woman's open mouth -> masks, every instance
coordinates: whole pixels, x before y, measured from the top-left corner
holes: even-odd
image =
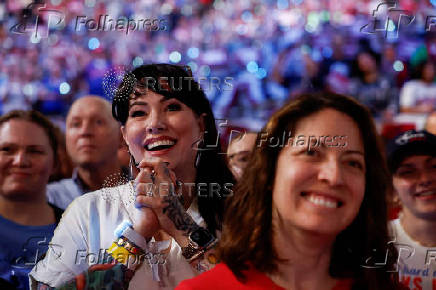
[[[148,151],[158,151],[168,149],[172,147],[176,144],[176,142],[171,140],[160,140],[147,144],[144,148]]]
[[[320,207],[331,208],[331,209],[338,208],[342,207],[343,204],[344,203],[336,198],[328,196],[323,194],[319,194],[312,192],[302,192],[300,195],[308,201],[316,206]]]
[[[163,152],[165,151],[172,148],[177,142],[177,140],[173,138],[166,136],[162,136],[155,138],[151,138],[146,141],[144,145],[144,148],[146,151],[159,153],[157,152],[161,151]]]
[[[436,191],[432,190],[427,190],[429,191],[422,191],[418,193],[414,194],[414,197],[422,200],[430,200],[436,198]]]

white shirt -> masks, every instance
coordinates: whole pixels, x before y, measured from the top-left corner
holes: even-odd
[[[79,197],[72,202],[65,212],[55,232],[47,253],[46,257],[35,266],[29,275],[31,282],[31,289],[36,289],[36,280],[54,287],[57,287],[72,279],[77,275],[85,271],[92,265],[107,262],[107,253],[105,259],[105,250],[110,247],[115,238],[114,231],[123,221],[127,220],[133,223],[135,216],[135,212],[139,212],[134,205],[135,199],[133,186],[129,183],[120,186],[102,189]],[[170,252],[162,259],[166,262],[158,268],[160,281],[153,280],[151,265],[145,261],[136,272],[129,285],[129,289],[172,289],[183,280],[194,277],[195,272],[181,254],[181,248],[172,238]],[[204,226],[204,221],[200,215],[195,201],[187,211],[198,225]],[[155,247],[165,248],[165,242],[157,242]]]
[[[400,277],[400,281],[411,289],[416,289],[429,290],[436,289],[433,285],[436,285],[436,248],[424,247],[410,237],[404,230],[399,219],[389,222],[395,238],[395,244],[399,253],[398,268]]]
[[[423,104],[428,104],[436,106],[436,84],[428,84],[420,80],[412,80],[405,83],[401,91],[400,96],[400,107],[412,107]]]

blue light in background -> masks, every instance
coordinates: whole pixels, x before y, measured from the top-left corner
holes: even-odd
[[[136,67],[141,66],[143,64],[143,60],[140,56],[136,56],[133,61],[133,66]]]
[[[250,22],[252,20],[253,16],[251,12],[249,11],[244,11],[241,16],[241,19],[245,22]]]
[[[204,65],[200,67],[200,75],[207,77],[210,75],[211,70],[209,66],[208,65]]]
[[[396,60],[393,65],[393,69],[398,72],[400,72],[404,70],[404,65],[402,61],[398,60]]]
[[[324,58],[329,58],[333,55],[333,51],[332,48],[327,46],[328,47],[324,47],[322,50],[322,54]]]
[[[187,54],[190,58],[194,59],[198,57],[199,55],[199,49],[195,47],[192,47],[188,49]]]
[[[100,44],[99,40],[97,38],[93,37],[94,38],[89,39],[88,43],[88,47],[90,50],[94,50],[98,48],[99,48]]]
[[[177,63],[181,61],[181,57],[182,57],[180,53],[178,51],[174,51],[172,52],[171,52],[169,56],[169,60],[173,63]]]
[[[263,68],[259,68],[257,72],[256,71],[256,76],[257,78],[262,79],[266,77],[267,75],[267,73],[265,69]]]
[[[198,66],[195,62],[191,61],[192,62],[188,62],[187,64],[191,69],[192,72],[196,72],[198,68]]]
[[[64,95],[69,93],[71,88],[69,84],[66,82],[64,82],[60,84],[59,89],[60,94],[64,94]]]
[[[288,0],[277,0],[277,8],[281,10],[283,10],[289,8],[289,4]]]
[[[257,63],[254,61],[250,61],[246,66],[247,71],[251,73],[255,73],[257,72],[259,68]]]

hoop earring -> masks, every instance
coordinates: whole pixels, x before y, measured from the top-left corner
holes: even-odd
[[[204,139],[202,136],[201,138],[198,142],[197,148],[197,152],[194,165],[196,169],[199,167],[201,157],[202,153],[202,151],[204,148]]]

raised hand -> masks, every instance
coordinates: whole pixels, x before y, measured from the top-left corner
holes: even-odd
[[[136,199],[137,205],[142,208],[152,209],[158,220],[160,227],[174,238],[178,242],[181,247],[187,244],[187,238],[188,234],[199,227],[186,211],[179,199],[182,192],[177,192],[176,179],[174,172],[169,169],[167,163],[161,162],[147,162],[143,161],[138,165],[141,171],[135,180],[137,194]]]

